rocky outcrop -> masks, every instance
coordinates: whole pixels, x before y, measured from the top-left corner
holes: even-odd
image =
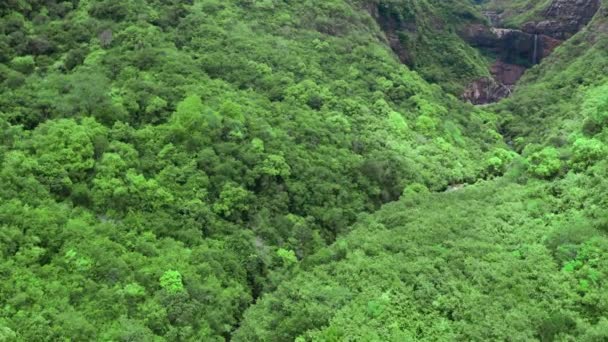
[[[520,65],[513,64],[509,64],[499,60],[497,61],[491,66],[490,71],[495,80],[499,83],[506,86],[510,89],[513,87],[522,76],[526,70],[526,68]]]
[[[508,95],[528,67],[532,66],[551,54],[556,47],[586,26],[600,9],[601,0],[553,0],[541,15],[541,20],[525,23],[520,30],[516,29],[497,28],[503,23],[503,18],[500,13],[491,11],[483,12],[491,26],[489,27],[481,24],[468,26],[462,33],[463,38],[472,45],[489,51],[498,57],[490,70],[492,78],[484,78],[473,81],[464,92],[463,98],[475,104],[484,104],[497,101]]]
[[[493,77],[485,77],[474,81],[468,86],[462,96],[465,100],[478,105],[492,103],[497,101],[510,95],[511,89],[507,86],[498,82]]]
[[[416,24],[413,22],[404,22],[397,13],[392,12],[388,6],[380,6],[374,3],[369,3],[366,7],[367,11],[374,18],[381,28],[385,35],[386,41],[402,63],[411,66],[413,62],[413,59],[411,55],[403,45],[399,37],[399,31],[416,31]]]
[[[385,40],[399,58],[401,62],[423,73],[427,70],[433,70],[427,75],[437,82],[437,70],[448,70],[453,75],[462,70],[475,70],[474,75],[484,74],[480,70],[481,59],[457,58],[451,54],[462,50],[445,51],[435,55],[429,50],[428,35],[440,36],[448,27],[450,34],[455,28],[461,37],[471,45],[483,51],[485,56],[497,56],[489,71],[490,76],[476,79],[466,87],[462,98],[476,104],[483,104],[497,101],[510,94],[512,89],[527,69],[539,63],[553,52],[558,45],[588,24],[601,7],[601,0],[551,0],[544,11],[532,13],[538,20],[527,23],[518,29],[500,27],[505,23],[509,23],[512,15],[518,15],[523,12],[505,12],[488,11],[482,12],[487,20],[483,20],[473,13],[460,14],[462,20],[457,25],[449,26],[440,15],[426,9],[417,7],[407,1],[396,3],[388,1],[371,1],[363,2],[363,6],[377,22],[384,33],[381,38]],[[467,81],[476,76],[463,73],[462,81]],[[530,1],[526,3],[526,10],[532,10],[529,5],[534,3]],[[453,61],[465,61],[459,64]],[[427,12],[436,14],[424,15]],[[448,55],[452,58],[442,58]],[[430,65],[434,68],[424,68]],[[448,34],[445,39],[450,39]]]
[[[479,24],[467,27],[462,33],[463,38],[472,45],[479,48],[489,50],[498,56],[499,60],[509,64],[516,64],[526,66],[530,66],[536,64],[549,55],[562,42],[547,35],[527,33],[521,30],[488,27],[484,25]]]
[[[489,23],[491,27],[498,27],[502,26],[502,18],[498,12],[494,11],[482,11],[482,14],[487,18]]]
[[[462,35],[465,40],[475,47],[492,52],[498,58],[489,70],[493,78],[483,78],[475,80],[466,89],[462,97],[474,104],[485,104],[497,101],[509,95],[514,86],[524,73],[527,68],[538,63],[544,58],[551,54],[561,41],[545,35],[527,33],[521,30],[496,28],[483,25],[473,25],[466,28]]]
[[[535,22],[526,23],[522,28],[523,31],[533,34],[542,34],[560,40],[564,40],[569,38],[589,23],[600,7],[601,0],[553,0],[547,9],[543,12],[543,20]]]
[[[510,95],[515,85],[524,73],[526,68],[522,66],[514,64],[509,64],[499,60],[491,66],[490,71],[493,77],[486,77],[478,79],[471,83],[466,89],[462,97],[474,104],[488,104],[499,100]]]

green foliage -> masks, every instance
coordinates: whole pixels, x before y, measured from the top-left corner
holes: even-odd
[[[416,126],[420,132],[426,135],[431,135],[435,132],[437,123],[434,119],[425,115],[420,115],[416,121]]]
[[[35,62],[33,57],[31,56],[20,56],[13,58],[13,59],[10,63],[13,68],[17,71],[18,71],[24,74],[29,74],[33,72],[35,67]]]
[[[579,170],[583,170],[599,161],[604,159],[607,154],[607,149],[604,143],[596,139],[579,138],[573,143],[572,150],[573,155],[572,160],[573,167]]]
[[[541,0],[537,1],[525,0],[481,0],[480,2],[488,2],[483,6],[489,10],[497,11],[502,14],[506,21],[505,25],[513,27],[520,27],[527,22],[536,21],[543,21],[543,14],[551,3],[551,0]]]
[[[276,253],[277,255],[281,260],[283,264],[288,266],[291,265],[295,264],[297,262],[297,258],[294,251],[281,248],[279,249],[278,249]]]
[[[170,294],[176,294],[184,291],[184,287],[182,281],[182,276],[180,272],[172,270],[163,273],[160,279],[160,286]]]
[[[555,66],[533,68],[512,99],[493,107],[476,108],[453,97],[470,80],[487,74],[486,61],[456,33],[485,19],[469,1],[409,0],[371,1],[138,1],[98,1],[5,1],[0,4],[0,269],[0,341],[52,341],[395,340],[531,340],[535,339],[600,340],[605,336],[606,243],[599,232],[608,231],[604,195],[608,191],[605,155],[605,47],[600,39],[581,42],[574,53],[556,52]],[[410,56],[395,56],[386,43],[398,38]],[[503,141],[503,134],[526,157],[519,157]],[[529,167],[530,175],[554,181],[547,185],[521,171]]]
[[[584,116],[602,127],[608,125],[608,83],[600,86],[595,87],[588,91],[585,95],[585,100],[582,106],[581,111]]]
[[[532,153],[527,159],[529,165],[529,169],[532,175],[541,178],[550,178],[556,175],[561,170],[562,165],[559,152],[556,148],[552,147],[546,147],[541,150],[537,152]]]
[[[501,148],[500,148],[493,151],[490,157],[486,160],[485,165],[486,170],[489,175],[498,176],[502,175],[506,172],[512,161],[517,155],[515,152]]]
[[[568,202],[566,198],[549,194],[544,183],[531,183],[525,186],[496,181],[483,183],[449,194],[420,194],[420,201],[414,203],[405,199],[385,206],[373,215],[361,219],[349,234],[305,263],[306,267],[246,312],[243,324],[234,336],[237,341],[266,340],[403,340],[414,339],[426,341],[448,340],[521,339],[560,338],[578,340],[598,333],[595,317],[604,317],[606,296],[600,289],[608,281],[603,254],[608,242],[606,238],[593,233],[568,241],[561,240],[555,245],[542,245],[543,236],[554,234],[573,224],[562,221],[569,218],[569,211],[563,211],[539,226],[539,217]],[[571,260],[565,259],[563,269],[552,248],[574,248]],[[552,187],[567,188],[573,184],[557,184]],[[478,324],[482,316],[487,324]]]
[[[247,190],[233,183],[227,183],[223,187],[218,200],[213,206],[214,211],[226,217],[234,216],[245,213],[249,209],[250,194]]]
[[[205,108],[199,96],[194,95],[190,95],[180,102],[178,103],[176,111],[172,118],[175,124],[184,129],[186,132],[204,129],[205,122],[204,117]]]

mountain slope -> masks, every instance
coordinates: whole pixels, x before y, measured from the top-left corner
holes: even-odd
[[[605,72],[606,66],[606,3],[601,7],[589,25],[557,49],[554,54],[526,73],[513,96],[491,107],[506,122],[501,129],[523,155],[513,159],[506,176],[500,180],[482,183],[451,193],[427,194],[415,188],[405,191],[400,201],[386,205],[373,215],[360,218],[353,231],[328,248],[307,259],[294,271],[293,280],[284,283],[273,293],[266,295],[246,313],[244,323],[235,336],[242,341],[317,340],[365,340],[376,341],[429,340],[482,340],[601,341],[608,338],[608,302],[605,294],[608,278],[608,266],[605,262],[608,228],[606,195],[608,191],[607,105]]]
[[[599,341],[608,337],[608,298],[604,290],[608,280],[608,266],[603,256],[608,250],[608,239],[599,233],[578,204],[596,205],[608,188],[605,163],[594,170],[602,175],[600,186],[597,178],[578,176],[553,184],[542,183],[516,184],[507,179],[481,183],[456,192],[439,194],[409,193],[398,202],[386,205],[378,212],[360,219],[353,231],[330,247],[303,262],[299,270],[275,292],[266,296],[246,313],[244,323],[235,336],[237,341],[281,341],[285,340],[318,341],[365,340],[369,341],[508,340],[558,340]],[[589,184],[596,184],[588,198],[574,206],[570,202]]]
[[[470,1],[409,0],[355,1],[202,0],[180,1],[138,0],[68,1],[6,1],[0,4],[0,265],[0,341],[151,341],[292,340],[524,339],[601,341],[606,338],[607,226],[606,95],[602,74],[605,68],[605,3],[588,27],[529,72],[512,98],[491,107],[475,107],[454,97],[470,79],[488,74],[486,57],[463,41],[460,30],[467,25],[488,23]],[[519,153],[511,151],[499,130]]]
[[[459,101],[402,65],[385,44],[376,22],[360,3],[337,1],[96,1],[6,1],[0,5],[1,85],[0,209],[1,339],[28,341],[83,340],[224,340],[230,337],[246,308],[261,294],[271,291],[289,275],[294,262],[311,255],[348,230],[357,217],[399,197],[407,185],[438,190],[504,171],[507,159],[486,165],[488,159],[508,154],[497,130],[495,115]]]
[[[387,43],[393,50],[402,62],[417,72],[428,81],[441,85],[444,90],[458,96],[462,94],[465,86],[475,79],[489,75],[488,62],[480,52],[465,42],[460,34],[463,29],[471,25],[484,23],[485,19],[477,8],[470,4],[468,0],[453,0],[448,2],[435,0],[391,0],[371,1],[363,1],[367,9],[378,23],[384,34]]]
[[[531,70],[522,80],[514,95],[496,107],[496,111],[509,115],[509,121],[506,126],[511,136],[521,138],[516,146],[520,149],[529,142],[551,142],[555,144],[562,145],[572,138],[573,133],[592,136],[600,132],[604,121],[599,117],[604,110],[602,86],[607,82],[605,75],[608,65],[606,50],[608,42],[608,20],[605,1],[597,14],[587,27],[560,46],[546,62]]]

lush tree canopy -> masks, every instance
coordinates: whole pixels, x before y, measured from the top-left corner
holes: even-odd
[[[0,5],[0,322],[0,341],[287,341],[529,340],[600,341],[608,339],[608,239],[608,164],[607,37],[589,29],[558,48],[555,57],[529,71],[513,97],[490,107],[475,107],[454,97],[470,79],[486,75],[488,60],[457,35],[463,25],[485,21],[478,7],[468,0],[262,0],[3,1]],[[410,59],[400,60],[378,18],[392,18]],[[598,29],[606,24],[599,19],[591,23]]]

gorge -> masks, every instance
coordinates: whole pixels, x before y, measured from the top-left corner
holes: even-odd
[[[486,71],[484,76],[478,71],[477,76],[467,80],[464,89],[457,91],[461,98],[474,104],[486,104],[495,102],[510,95],[517,82],[528,69],[539,63],[548,56],[561,44],[587,25],[599,8],[600,0],[584,0],[576,1],[554,0],[544,10],[540,10],[531,17],[522,19],[523,23],[504,20],[517,15],[492,6],[494,2],[490,1],[480,18],[470,17],[463,23],[456,27],[458,36],[473,48],[477,49],[484,59],[480,64],[486,63],[480,67]],[[430,23],[415,19],[421,16],[413,5],[411,9],[396,8],[386,4],[370,5],[368,10],[384,32],[387,43],[403,63],[414,69],[425,69],[427,61],[421,60],[421,44],[425,44],[419,39],[425,31],[448,32],[452,29],[441,18],[435,18]],[[461,55],[457,58],[467,58]],[[461,70],[461,74],[467,73]]]
[[[0,342],[108,341],[163,342],[463,341],[608,342],[608,0],[0,0],[0,297]]]

